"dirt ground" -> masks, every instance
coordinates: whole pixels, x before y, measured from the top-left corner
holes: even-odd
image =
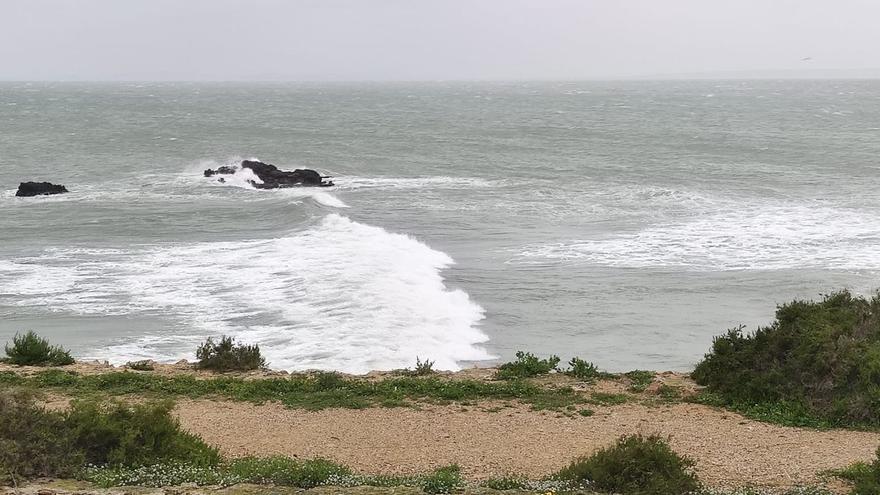
[[[869,461],[880,443],[880,434],[840,430],[818,431],[777,426],[747,420],[739,415],[695,404],[674,404],[652,407],[634,404],[595,408],[595,416],[571,418],[548,412],[535,412],[521,406],[503,408],[499,411],[487,404],[465,408],[453,406],[426,406],[419,410],[407,408],[331,409],[315,412],[287,409],[279,405],[257,405],[229,402],[189,401],[178,404],[177,412],[184,427],[232,456],[280,454],[302,458],[325,457],[366,473],[414,474],[457,462],[467,477],[474,479],[516,473],[536,477],[547,475],[569,463],[572,459],[613,443],[620,435],[635,433],[669,435],[673,449],[694,459],[699,478],[710,487],[768,486],[783,487],[824,483],[817,473],[825,470],[844,467],[855,461]]]

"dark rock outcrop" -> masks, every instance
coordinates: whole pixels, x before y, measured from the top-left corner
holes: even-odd
[[[244,160],[240,164],[240,168],[248,168],[263,182],[250,181],[255,188],[264,189],[285,188],[299,186],[328,187],[334,185],[332,181],[324,181],[330,177],[322,176],[317,172],[309,169],[297,169],[293,171],[282,171],[273,165],[251,160]],[[220,174],[234,174],[239,168],[238,166],[222,166],[214,170],[210,169],[204,171],[205,178]]]
[[[42,195],[52,195],[56,194],[67,193],[68,191],[65,186],[53,184],[48,182],[21,182],[15,196],[22,197],[26,197]]]

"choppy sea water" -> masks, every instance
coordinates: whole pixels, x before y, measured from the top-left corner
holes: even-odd
[[[171,83],[110,84],[0,83],[0,341],[29,328],[71,348],[79,356],[121,362],[150,358],[168,362],[190,357],[205,336],[228,334],[260,345],[273,368],[360,371],[411,366],[419,356],[446,370],[509,359],[517,349],[587,358],[605,369],[688,369],[707,351],[713,336],[742,323],[752,328],[770,321],[776,304],[844,288],[867,294],[880,287],[880,81],[680,81],[611,83],[241,84]],[[286,169],[312,168],[334,176],[334,189],[254,190],[242,174],[222,184],[200,172],[253,157]],[[64,183],[72,193],[53,197],[15,198],[15,186],[26,179]]]

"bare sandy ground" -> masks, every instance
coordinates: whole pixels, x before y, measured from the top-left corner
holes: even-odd
[[[406,408],[332,409],[315,412],[288,409],[276,404],[258,405],[231,402],[189,401],[178,404],[177,412],[184,427],[232,456],[280,454],[302,458],[325,457],[366,473],[414,474],[457,462],[468,477],[475,479],[514,473],[537,477],[552,473],[580,455],[588,455],[624,434],[638,433],[670,436],[673,449],[694,459],[699,477],[708,485],[718,487],[740,487],[744,486],[785,487],[824,483],[817,473],[828,469],[844,467],[855,461],[869,461],[880,443],[879,433],[838,430],[820,431],[784,427],[755,422],[729,412],[693,404],[674,404],[655,407],[634,404],[597,408],[595,416],[572,418],[517,406],[490,413],[490,405],[464,408],[457,406],[426,406],[419,410]]]

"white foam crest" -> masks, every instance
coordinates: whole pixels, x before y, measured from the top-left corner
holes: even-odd
[[[439,188],[453,188],[457,189],[468,188],[484,188],[496,186],[501,181],[494,181],[476,177],[461,177],[439,176],[417,177],[369,177],[348,176],[333,179],[337,187],[344,190],[371,189],[419,189],[428,187]]]
[[[880,215],[857,210],[809,205],[789,205],[757,209],[753,208],[727,211],[704,215],[683,222],[657,225],[635,232],[604,239],[585,240],[529,246],[512,259],[510,263],[580,262],[617,267],[672,267],[703,271],[722,270],[768,270],[806,268],[852,270],[880,270]]]
[[[459,369],[459,362],[493,358],[479,345],[488,338],[477,328],[484,312],[464,291],[447,289],[440,272],[454,263],[449,256],[413,239],[331,214],[311,229],[276,239],[235,242],[216,242],[157,247],[124,253],[57,249],[28,261],[64,271],[64,291],[38,292],[18,289],[33,287],[34,276],[15,262],[0,265],[0,280],[17,289],[12,296],[0,294],[0,304],[41,305],[51,309],[86,314],[138,314],[173,318],[177,324],[168,330],[112,344],[90,356],[118,362],[149,358],[170,361],[193,355],[194,343],[207,336],[225,333],[259,345],[273,367],[294,370],[319,368],[355,372],[412,366],[416,357],[434,360],[438,369]]]

